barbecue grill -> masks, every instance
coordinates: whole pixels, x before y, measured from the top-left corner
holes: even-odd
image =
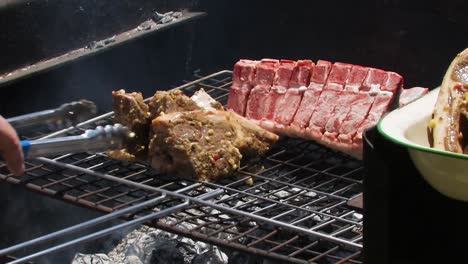
[[[244,165],[236,177],[213,183],[185,180],[153,170],[145,163],[118,161],[107,157],[106,153],[72,153],[26,161],[26,174],[19,178],[9,174],[4,164],[0,165],[0,180],[13,185],[7,194],[12,195],[26,189],[34,192],[26,197],[48,197],[74,205],[66,209],[64,205],[57,207],[83,217],[20,239],[15,239],[15,243],[4,242],[0,256],[14,263],[30,261],[45,262],[64,252],[70,252],[58,261],[71,261],[71,256],[78,252],[96,253],[110,248],[96,248],[96,241],[114,246],[132,230],[143,225],[214,245],[227,252],[240,252],[281,263],[404,263],[422,251],[410,251],[410,242],[395,247],[403,235],[422,249],[425,244],[435,252],[438,244],[428,242],[435,238],[425,236],[427,243],[420,243],[417,235],[410,235],[411,230],[423,231],[416,220],[407,221],[405,216],[414,217],[409,208],[401,219],[396,219],[405,200],[389,205],[389,196],[393,199],[406,179],[389,177],[406,171],[411,183],[418,177],[410,163],[399,169],[392,165],[408,160],[402,150],[381,139],[373,129],[366,131],[364,161],[359,161],[310,141],[283,137],[262,160],[254,164]],[[178,88],[189,96],[200,88],[225,105],[233,75],[230,69],[239,56],[266,57],[306,57],[311,55],[377,66],[385,65],[401,72],[407,82],[435,87],[456,47],[442,49],[433,60],[441,64],[417,68],[406,65],[413,59],[427,62],[427,53],[412,54],[412,47],[423,41],[404,37],[420,26],[413,24],[403,33],[393,16],[408,20],[413,14],[410,4],[378,2],[366,7],[367,13],[389,11],[382,16],[382,28],[373,27],[349,43],[349,52],[344,52],[330,32],[338,28],[331,24],[307,37],[299,44],[300,34],[293,34],[290,40],[271,39],[271,27],[261,32],[254,30],[265,27],[266,13],[270,16],[278,15],[278,22],[272,22],[280,32],[287,33],[292,26],[299,32],[311,28],[296,21],[309,21],[309,11],[270,3],[268,7],[252,3],[244,16],[257,22],[231,21],[243,8],[242,0],[236,4],[182,1],[170,5],[161,1],[141,2],[143,9],[137,17],[127,16],[123,27],[105,26],[100,32],[75,39],[67,52],[57,46],[35,63],[29,65],[20,57],[1,69],[0,85],[9,99],[0,99],[2,112],[12,116],[48,108],[52,102],[65,102],[84,97],[95,102],[100,110],[99,115],[78,124],[64,128],[39,127],[20,133],[23,139],[49,138],[82,134],[85,130],[113,123],[113,114],[110,110],[110,91],[126,87],[136,87],[148,97],[157,89]],[[151,18],[158,6],[159,13],[183,10],[181,17],[166,24],[157,23]],[[23,100],[28,109],[9,103],[25,96],[36,83],[47,87],[34,98],[27,97]],[[417,14],[428,22],[439,12],[452,12],[429,5]],[[326,47],[316,44],[316,51],[301,54],[295,46],[308,47],[319,37]],[[439,210],[454,201],[443,199],[426,187],[424,194],[444,201],[434,207]],[[239,38],[238,49],[228,44],[233,39],[212,39],[231,35]],[[366,40],[377,44],[367,44],[368,50],[357,48]],[[399,61],[391,54],[412,55]],[[264,48],[261,43],[274,40],[275,44]],[[332,10],[330,3],[319,4],[325,10]],[[467,29],[458,25],[446,33]],[[442,226],[435,223],[431,228],[437,228],[441,238]],[[376,47],[383,43],[382,48],[392,52],[383,53]],[[351,15],[337,11],[344,16],[341,21],[345,21]],[[57,82],[66,86],[70,92],[64,92]],[[414,196],[410,190],[404,189],[406,197]],[[237,26],[245,27],[245,33],[238,33]],[[232,48],[232,58],[224,54]],[[296,20],[286,14],[294,12]],[[396,34],[382,37],[388,31]],[[397,153],[394,158],[384,153]],[[13,4],[7,10],[17,10]],[[256,38],[258,47],[252,49]],[[18,8],[25,7],[18,0]],[[362,26],[359,19],[354,26]],[[247,28],[257,23],[256,29]],[[452,208],[465,208],[461,204]],[[252,39],[247,46],[245,39]],[[280,27],[284,23],[290,27]]]

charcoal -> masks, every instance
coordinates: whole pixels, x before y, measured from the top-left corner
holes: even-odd
[[[169,11],[169,12],[162,14],[158,12],[154,12],[152,16],[152,20],[158,24],[166,24],[171,22],[176,19],[181,17],[183,13],[179,12]]]
[[[156,248],[152,251],[150,261],[149,263],[152,264],[167,263],[182,264],[186,263],[185,258],[183,252],[177,250],[178,243],[176,241],[172,240],[168,240],[164,241],[161,241]]]
[[[174,12],[175,11],[170,11],[166,13],[165,12],[164,16],[173,16]]]
[[[111,37],[104,40],[103,41],[104,45],[107,45],[116,41],[116,37],[115,35]]]
[[[191,264],[226,264],[228,263],[228,259],[227,255],[220,250],[215,246],[212,246],[206,251],[201,254],[195,256],[192,261]]]
[[[154,12],[152,16],[153,21],[157,23],[159,23],[165,16],[165,14],[161,14],[157,12]]]
[[[85,47],[85,48],[90,49],[96,49],[103,48],[105,45],[103,41],[94,41],[92,42]]]
[[[84,47],[87,49],[97,49],[105,47],[107,45],[116,41],[116,37],[115,35],[111,37],[100,41],[94,41]]]
[[[169,16],[164,16],[161,20],[160,22],[163,24],[166,24],[171,22],[175,19],[173,17]]]
[[[109,264],[113,263],[112,261],[107,255],[103,254],[83,254],[80,253],[76,254],[72,261],[72,264]]]
[[[129,264],[145,264],[136,256],[127,256],[124,263]]]
[[[150,21],[146,21],[144,22],[137,27],[137,30],[140,31],[150,30],[152,27],[152,25]]]

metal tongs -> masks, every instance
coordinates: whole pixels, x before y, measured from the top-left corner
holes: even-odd
[[[62,128],[80,123],[93,117],[97,112],[97,107],[93,102],[86,100],[81,100],[73,102],[66,103],[55,109],[51,109],[32,113],[10,118],[7,119],[11,126],[17,130],[40,125],[51,125],[57,128]]]
[[[86,130],[82,135],[51,138],[47,139],[29,140],[25,140],[21,141],[24,158],[30,158],[60,155],[71,153],[88,152],[100,152],[118,149],[121,148],[124,141],[135,137],[135,134],[121,124],[115,124],[113,125],[99,126],[94,129]]]

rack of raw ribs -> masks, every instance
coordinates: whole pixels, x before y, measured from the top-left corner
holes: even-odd
[[[407,104],[428,92],[428,88],[416,87],[409,89],[403,89],[403,77],[395,72],[345,63],[319,60],[315,63],[310,60],[300,60],[296,61],[271,59],[253,60],[241,59],[234,66],[232,84],[229,93],[227,108],[255,122],[265,129],[279,134],[313,140],[330,148],[341,151],[357,158],[362,158],[362,134],[364,130],[375,125],[384,114],[395,106]]]

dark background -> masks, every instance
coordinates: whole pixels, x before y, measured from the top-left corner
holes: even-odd
[[[182,25],[68,64],[58,68],[0,87],[0,114],[7,117],[55,107],[63,103],[83,98],[95,101],[102,112],[110,111],[110,91],[123,88],[132,91],[142,91],[145,97],[150,96],[158,89],[167,89],[192,78],[193,72],[198,69],[205,74],[231,68],[239,58],[259,59],[264,57],[339,61],[376,67],[397,72],[405,77],[405,87],[420,86],[434,88],[440,85],[446,69],[455,55],[468,45],[468,22],[466,15],[468,4],[466,0],[426,1],[381,0],[347,1],[313,1],[181,0],[128,0],[124,1],[104,0],[44,0],[28,1],[14,0],[0,2],[0,75],[86,45],[95,40],[99,40],[135,27],[150,17],[155,10],[162,12],[186,8],[205,12],[209,14],[195,22]],[[34,194],[22,193],[23,188],[11,187],[0,183],[0,211],[5,213],[1,221],[2,247],[96,216],[95,214]],[[418,243],[415,239],[407,241]]]
[[[57,106],[64,102],[81,98],[85,98],[96,101],[102,112],[110,109],[110,91],[115,89],[140,90],[148,97],[157,89],[166,89],[189,78],[194,70],[198,69],[207,74],[224,69],[232,69],[232,65],[240,58],[261,58],[265,57],[298,59],[307,58],[314,60],[322,59],[360,64],[396,71],[405,76],[405,87],[422,86],[433,88],[439,85],[447,67],[455,55],[466,47],[468,36],[468,22],[465,16],[468,5],[464,0],[432,1],[365,0],[361,1],[256,1],[239,0],[233,1],[207,0],[196,1],[182,0],[173,1],[143,0],[136,1],[86,0],[20,1],[16,0],[0,8],[0,22],[3,26],[0,35],[0,74],[61,54],[134,27],[150,17],[153,11],[179,10],[187,7],[193,10],[205,11],[209,14],[198,21],[184,25],[123,45],[45,73],[1,87],[0,114],[8,116]]]

